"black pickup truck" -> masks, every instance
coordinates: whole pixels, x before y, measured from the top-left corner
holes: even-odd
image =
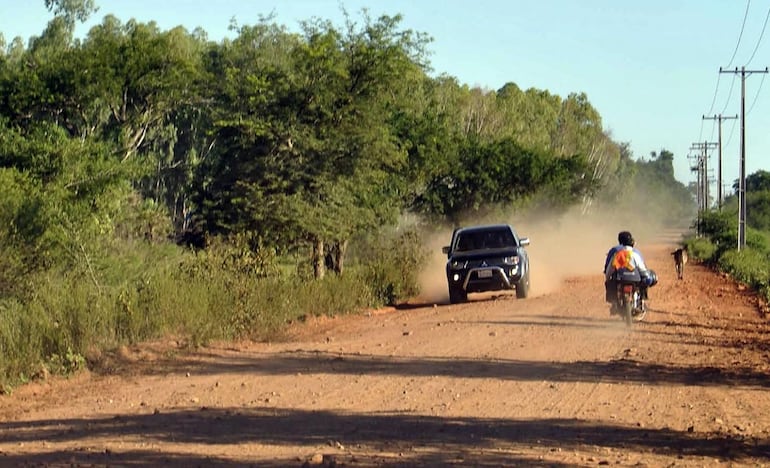
[[[441,251],[447,255],[446,272],[450,303],[466,302],[468,293],[515,289],[517,298],[527,298],[530,287],[530,270],[528,253],[525,248],[530,242],[527,237],[519,237],[513,227],[507,224],[490,224],[456,228],[453,233],[450,245],[443,247]]]

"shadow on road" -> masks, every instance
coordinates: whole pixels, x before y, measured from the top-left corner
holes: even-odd
[[[408,302],[398,304],[393,307],[397,310],[429,309],[434,307],[457,306],[464,304],[490,302],[498,301],[502,300],[507,301],[514,301],[521,300],[516,298],[515,291],[502,291],[479,293],[470,293],[467,300],[463,303],[455,304],[450,304],[448,296],[436,301],[429,301],[419,298],[413,299]]]
[[[516,446],[539,447],[543,453],[601,447],[617,449],[620,454],[634,452],[646,454],[713,457],[737,460],[770,456],[770,447],[766,440],[740,439],[720,433],[677,431],[669,428],[653,429],[606,424],[602,422],[571,419],[533,419],[511,420],[480,418],[464,418],[395,414],[351,414],[338,412],[256,407],[256,408],[207,409],[161,412],[151,414],[89,419],[57,419],[0,423],[0,433],[5,442],[16,444],[44,441],[51,443],[76,443],[81,440],[140,438],[148,443],[201,444],[209,446],[255,443],[282,446],[328,447],[330,453],[339,453],[341,462],[352,456],[360,463],[383,465],[452,465],[460,461],[475,466],[495,466],[517,464],[537,466],[536,460],[523,460],[514,455]],[[94,451],[50,451],[32,459],[0,453],[0,463],[19,464],[60,462],[117,464],[129,461],[134,465],[163,465],[214,466],[228,462],[214,457],[197,458],[189,454],[161,454],[149,451]],[[298,466],[301,461],[275,460],[264,465],[286,464]],[[388,460],[380,457],[402,453],[402,460]],[[244,460],[244,465],[261,466]],[[508,454],[499,448],[512,450]]]
[[[552,362],[519,360],[481,359],[455,357],[434,357],[414,358],[359,354],[342,354],[330,352],[298,350],[260,355],[211,356],[216,358],[213,364],[195,362],[182,358],[145,370],[149,374],[161,374],[189,372],[203,375],[210,374],[278,375],[311,374],[370,375],[423,376],[447,376],[459,378],[493,378],[518,381],[581,382],[667,384],[706,386],[757,387],[763,388],[770,387],[770,375],[758,370],[736,366],[721,368],[710,366],[675,366],[625,359],[602,361]]]

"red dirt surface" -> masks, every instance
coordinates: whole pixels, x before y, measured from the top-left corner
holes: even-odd
[[[770,395],[768,325],[753,294],[725,277],[697,265],[688,264],[684,280],[677,280],[671,255],[675,238],[641,248],[661,281],[650,293],[652,309],[644,321],[629,328],[607,311],[600,271],[604,251],[591,251],[597,273],[573,275],[544,290],[522,301],[509,294],[471,295],[469,303],[457,305],[427,302],[355,316],[315,320],[295,328],[286,343],[223,343],[190,353],[170,341],[124,349],[105,364],[108,370],[30,384],[0,398],[0,466],[448,466],[756,466],[770,464]]]

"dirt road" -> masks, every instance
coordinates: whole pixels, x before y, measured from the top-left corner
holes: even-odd
[[[736,285],[702,267],[689,265],[684,281],[676,280],[670,255],[671,242],[644,247],[648,264],[657,271],[661,282],[651,292],[651,311],[644,322],[628,328],[616,317],[610,317],[603,299],[601,275],[568,277],[555,290],[520,301],[512,295],[472,295],[469,304],[422,304],[360,316],[315,321],[297,329],[289,342],[222,344],[188,355],[166,342],[125,350],[111,375],[95,373],[30,385],[0,399],[0,465],[71,466],[300,466],[304,464],[332,466],[597,466],[756,466],[770,463],[770,397],[768,321],[759,314],[755,298]]]

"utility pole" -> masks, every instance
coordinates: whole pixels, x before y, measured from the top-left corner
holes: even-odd
[[[723,200],[722,166],[723,157],[722,156],[722,120],[737,119],[738,115],[732,116],[724,116],[721,114],[715,114],[714,116],[710,117],[703,115],[704,120],[718,120],[718,142],[719,146],[718,151],[718,161],[717,184],[717,208],[721,211]]]
[[[698,150],[702,151],[699,161],[701,167],[702,173],[700,180],[702,188],[702,211],[708,211],[710,207],[709,185],[708,164],[708,150],[711,149],[717,148],[718,144],[717,142],[711,142],[706,141],[698,143],[693,143],[689,150]]]
[[[697,208],[696,231],[696,236],[700,237],[702,233],[701,230],[702,220],[704,208],[703,195],[703,158],[702,154],[691,155],[688,155],[688,159],[694,159],[690,166],[691,172],[696,172],[696,192]]]
[[[746,76],[755,73],[768,73],[767,67],[763,70],[747,70],[742,66],[739,72],[737,66],[734,71],[723,70],[720,66],[719,73],[741,73],[741,130],[740,153],[739,178],[739,188],[738,192],[739,200],[739,212],[737,249],[740,251],[745,245],[746,218],[745,181],[746,176],[745,171],[745,82]]]

